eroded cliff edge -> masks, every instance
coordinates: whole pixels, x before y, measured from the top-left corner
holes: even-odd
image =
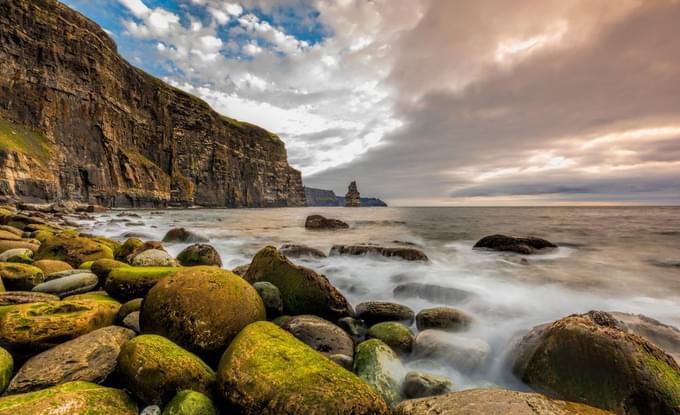
[[[174,88],[130,65],[117,52],[116,45],[98,25],[55,0],[2,0],[0,4],[0,194],[33,201],[76,200],[108,206],[143,207],[177,205],[232,207],[304,206],[305,198],[300,173],[288,165],[285,146],[277,136],[259,127],[221,116],[200,99]]]

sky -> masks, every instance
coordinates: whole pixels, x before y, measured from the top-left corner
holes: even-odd
[[[131,63],[207,101],[217,112],[266,127],[285,141],[290,163],[302,172],[305,185],[345,193],[350,180],[357,180],[362,195],[380,197],[393,205],[420,206],[680,204],[680,0],[232,0],[62,0],[100,24],[116,42],[120,53]]]

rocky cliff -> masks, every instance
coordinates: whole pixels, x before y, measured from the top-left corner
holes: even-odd
[[[336,196],[335,191],[308,187],[304,187],[307,206],[346,206],[346,198],[343,196]],[[389,206],[385,202],[378,198],[368,197],[360,197],[360,207],[385,207]]]
[[[116,45],[98,25],[55,0],[1,0],[0,5],[0,194],[32,201],[77,200],[109,206],[136,206],[194,205],[225,207],[302,206],[306,203],[300,173],[289,166],[283,142],[276,136],[256,126],[221,116],[200,99],[174,88],[130,65],[117,52]]]

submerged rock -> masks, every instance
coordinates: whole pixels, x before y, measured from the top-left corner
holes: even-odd
[[[417,283],[404,283],[396,286],[393,290],[393,295],[397,298],[401,299],[410,298],[420,298],[431,302],[449,304],[462,302],[474,297],[477,295],[468,291],[456,288],[439,286],[440,285]]]
[[[454,384],[447,377],[421,372],[410,372],[406,374],[402,387],[402,390],[405,397],[409,399],[414,399],[427,397],[441,395],[451,392]]]
[[[163,238],[163,242],[175,243],[176,242],[185,243],[192,242],[190,243],[201,242],[208,242],[209,239],[192,231],[190,231],[184,228],[173,228],[168,231]]]
[[[327,356],[342,354],[353,360],[354,350],[354,343],[347,333],[339,327],[328,321],[316,316],[308,315],[299,315],[291,318],[281,325],[281,328],[291,333],[298,339],[315,350]]]
[[[484,248],[499,251],[505,251],[528,255],[537,253],[540,250],[550,248],[557,248],[557,245],[544,239],[533,237],[515,237],[498,234],[487,236],[479,240],[474,246],[474,248]]]
[[[218,415],[218,412],[210,398],[203,394],[192,390],[185,390],[179,392],[166,406],[161,415]]]
[[[216,249],[210,245],[204,244],[195,244],[187,247],[176,257],[180,264],[184,266],[211,265],[222,267],[222,262],[220,256]]]
[[[389,346],[377,339],[370,339],[359,344],[356,349],[354,368],[355,373],[375,389],[385,400],[392,407],[397,404],[401,399],[401,392],[400,381],[403,375],[404,370],[399,359]]]
[[[419,333],[415,341],[415,352],[416,356],[439,360],[443,363],[454,368],[459,371],[465,373],[469,373],[483,369],[487,366],[489,359],[491,348],[489,344],[483,340],[437,330],[426,330]]]
[[[457,309],[449,307],[434,307],[436,308],[422,309],[416,316],[416,323],[418,330],[435,329],[451,331],[461,331],[466,329],[473,323],[474,319],[465,313]]]
[[[320,215],[312,215],[308,216],[305,222],[305,228],[309,229],[318,230],[346,229],[349,228],[348,224],[340,220],[336,219],[327,218]]]
[[[374,338],[380,340],[389,346],[393,351],[399,355],[407,355],[411,353],[415,339],[414,335],[409,328],[398,322],[389,321],[373,325],[368,331],[367,336],[369,338]]]
[[[418,249],[406,247],[386,247],[371,245],[335,245],[331,248],[330,255],[333,256],[338,256],[343,255],[347,256],[374,255],[378,255],[390,258],[395,257],[410,261],[428,261],[429,259],[425,253]]]
[[[414,320],[415,314],[412,309],[404,305],[392,302],[374,301],[362,302],[356,306],[355,313],[356,317],[365,321],[367,325],[371,326],[381,322],[390,321],[394,321],[401,322],[408,326],[412,325]]]
[[[325,258],[327,255],[323,252],[315,248],[309,247],[304,245],[292,244],[284,244],[278,249],[282,254],[289,258],[309,257],[316,258]]]
[[[221,394],[229,404],[237,408],[235,412],[247,415],[340,414],[367,415],[388,415],[390,411],[382,398],[368,385],[356,376],[310,348],[286,331],[269,322],[257,322],[248,326],[240,332],[223,355],[218,368],[218,382]]]

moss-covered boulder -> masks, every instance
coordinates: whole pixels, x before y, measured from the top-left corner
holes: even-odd
[[[116,323],[122,323],[126,316],[133,312],[140,311],[142,302],[143,302],[143,298],[138,298],[127,301],[123,304],[119,310],[116,316]]]
[[[111,247],[99,240],[91,238],[74,235],[66,232],[63,232],[57,235],[49,237],[43,241],[33,259],[39,260],[44,259],[53,259],[65,261],[75,268],[79,267],[84,262],[105,258],[113,258],[113,251]]]
[[[29,249],[25,248],[18,248],[14,249],[8,250],[7,251],[0,253],[0,261],[17,262],[21,262],[16,260],[12,260],[13,258],[22,257],[26,257],[32,262],[33,251]]]
[[[243,329],[224,353],[218,367],[218,385],[223,398],[245,415],[304,414],[352,414],[356,415],[369,414],[377,415],[390,413],[385,401],[368,385],[356,376],[310,348],[282,329],[270,322],[256,322]]]
[[[401,401],[401,379],[403,376],[404,370],[400,360],[391,348],[381,341],[377,339],[370,339],[363,342],[358,345],[355,352],[354,371],[358,376],[374,388],[382,397],[392,407]]]
[[[125,386],[146,403],[161,405],[168,402],[180,391],[190,389],[212,396],[214,392],[215,380],[215,372],[198,357],[169,340],[161,336],[155,335],[140,335],[124,344],[118,357],[118,369]]]
[[[636,414],[680,414],[680,368],[675,360],[658,347],[640,336],[626,332],[618,327],[614,318],[606,312],[592,311],[586,314],[569,316],[553,323],[535,328],[521,340],[517,348],[513,371],[519,378],[536,389],[564,399],[578,401],[619,413]]]
[[[104,287],[109,294],[120,301],[128,301],[135,298],[144,297],[147,293],[157,282],[166,277],[177,272],[181,268],[173,267],[129,267],[121,267],[112,269],[108,274]]]
[[[45,281],[45,275],[41,269],[31,265],[26,264],[14,263],[0,262],[0,277],[2,280],[6,290],[15,291],[30,291],[37,285]]]
[[[265,319],[265,310],[262,301],[254,288],[241,278],[230,272],[216,267],[198,266],[183,269],[159,281],[147,294],[141,308],[140,323],[142,332],[162,335],[211,362],[216,361],[238,332],[250,323]],[[112,278],[113,271],[108,278]]]
[[[12,376],[14,363],[12,355],[8,351],[1,347],[0,348],[0,395],[4,392],[9,383]]]
[[[102,286],[105,284],[107,278],[109,273],[114,269],[129,266],[129,264],[119,261],[112,259],[101,259],[93,262],[90,268],[91,272],[98,276]]]
[[[39,260],[34,262],[32,265],[36,267],[41,269],[46,276],[58,272],[65,271],[73,269],[71,265],[63,261],[57,260]]]
[[[301,315],[293,317],[281,325],[281,328],[291,333],[298,339],[319,352],[329,357],[338,354],[347,356],[352,363],[354,351],[354,344],[351,338],[344,330],[332,323],[319,317],[310,315]]]
[[[137,238],[129,238],[122,244],[115,256],[115,259],[122,261],[127,261],[127,258],[134,252],[140,248],[144,245],[143,241]]]
[[[368,338],[374,338],[380,340],[386,344],[399,355],[407,355],[411,353],[415,340],[415,336],[409,328],[398,322],[383,322],[374,325],[368,330],[367,335]]]
[[[219,254],[215,248],[207,244],[194,244],[187,247],[178,254],[177,259],[181,265],[186,266],[208,265],[212,265],[220,267],[223,265]]]
[[[20,249],[18,248],[28,249],[35,253],[35,252],[39,250],[40,245],[39,245],[34,241],[32,242],[28,240],[0,240],[0,253],[13,249]]]
[[[0,398],[0,415],[50,415],[54,414],[83,415],[114,415],[138,415],[137,406],[124,391],[94,384],[89,382],[78,381],[67,383],[43,390],[15,395],[11,395]]]
[[[190,390],[185,390],[179,392],[166,406],[163,410],[162,415],[217,415],[218,413],[211,399],[202,393]]]
[[[95,299],[82,299],[65,301],[32,303],[7,306],[0,308],[0,346],[9,349],[12,353],[31,354],[42,351],[99,328],[111,325],[120,306],[118,302]]]
[[[352,314],[352,308],[347,300],[328,280],[325,276],[318,274],[312,270],[292,263],[274,247],[268,246],[257,253],[243,278],[252,283],[264,280],[275,285],[280,290],[284,308],[283,313],[293,315],[307,314],[316,315],[332,321]]]

